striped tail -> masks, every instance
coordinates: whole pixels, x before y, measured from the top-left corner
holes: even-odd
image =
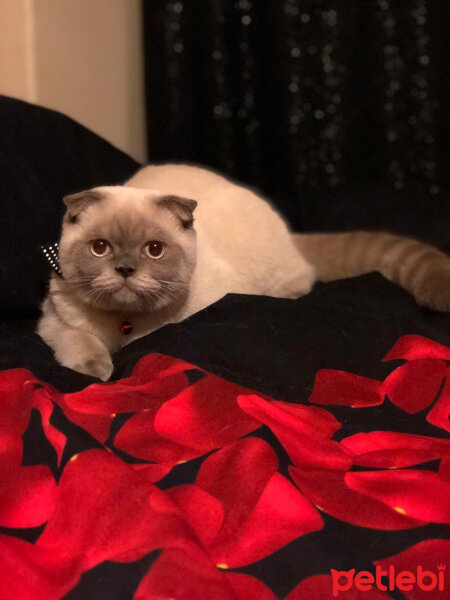
[[[377,271],[413,294],[419,304],[443,312],[450,311],[450,256],[430,246],[408,238],[387,233],[353,232],[351,233],[316,234],[293,234],[294,243],[308,262],[315,267],[318,280],[323,282],[356,276],[373,271]]]

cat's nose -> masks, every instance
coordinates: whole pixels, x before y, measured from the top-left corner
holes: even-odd
[[[125,278],[129,277],[131,275],[135,272],[136,269],[132,267],[124,266],[120,266],[115,268],[115,270],[119,273]]]

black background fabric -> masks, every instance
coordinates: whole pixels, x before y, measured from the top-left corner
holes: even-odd
[[[269,0],[262,2],[215,0],[196,2],[164,0],[143,0],[149,160],[191,162],[211,166],[243,182],[258,187],[273,200],[297,231],[319,230],[386,229],[415,236],[450,249],[449,142],[449,92],[448,61],[450,40],[447,29],[450,7],[446,0],[344,0]]]
[[[40,245],[52,244],[59,239],[61,221],[64,211],[62,199],[65,195],[99,185],[123,183],[140,165],[96,135],[64,115],[11,98],[0,95],[0,314],[12,316],[36,315],[47,285],[49,270],[48,265],[41,258]]]

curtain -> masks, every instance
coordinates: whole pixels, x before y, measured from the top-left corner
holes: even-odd
[[[361,204],[383,204],[382,196],[391,198],[379,215],[380,222],[389,208],[406,207],[413,197],[423,209],[448,207],[449,180],[449,82],[447,66],[450,53],[450,38],[448,34],[449,0],[143,0],[144,40],[149,152],[150,160],[198,163],[215,168],[236,179],[255,186],[274,199],[299,229],[305,226],[305,219],[320,221],[324,207],[316,199],[325,198],[331,207],[353,189],[363,190]]]

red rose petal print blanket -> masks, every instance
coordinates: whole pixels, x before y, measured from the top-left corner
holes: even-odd
[[[450,598],[450,348],[416,335],[402,336],[384,358],[393,368],[383,381],[333,369],[318,370],[307,404],[284,402],[240,386],[186,362],[154,352],[141,359],[130,376],[113,383],[93,384],[78,392],[64,394],[24,369],[0,371],[0,599],[5,600],[57,600],[63,598],[103,598],[104,581],[113,579],[124,590],[123,597],[138,600],[241,600],[282,598],[270,582],[286,573],[295,584],[283,597],[287,600],[365,599],[369,600]],[[393,430],[386,419],[391,407],[403,421],[414,418],[416,433]],[[367,551],[355,553],[352,544],[360,548],[367,542]]]

